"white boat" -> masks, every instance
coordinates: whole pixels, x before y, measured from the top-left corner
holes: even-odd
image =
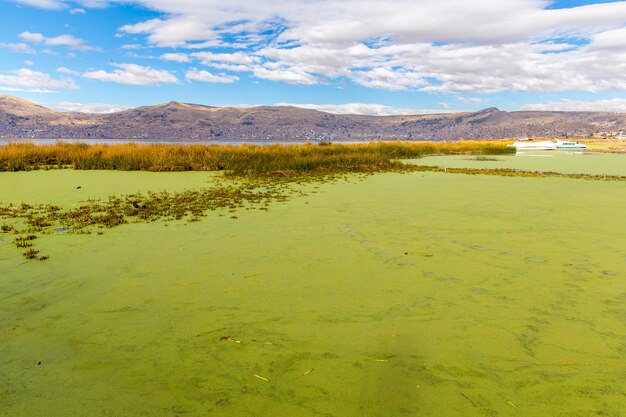
[[[557,140],[556,144],[556,148],[559,149],[586,149],[587,147],[586,145],[582,144],[578,144],[577,142],[573,141],[565,141]]]
[[[528,151],[541,150],[556,150],[557,148],[556,144],[550,141],[542,141],[538,142],[532,141],[527,141],[521,142],[516,140],[512,145],[508,145],[514,147],[519,151],[523,151],[528,150]]]

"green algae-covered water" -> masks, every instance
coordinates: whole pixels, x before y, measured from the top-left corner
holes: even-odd
[[[505,168],[532,171],[549,171],[570,174],[580,174],[626,176],[626,157],[622,154],[605,154],[566,150],[546,151],[522,152],[515,155],[479,156],[458,155],[454,156],[434,156],[408,161],[408,163],[432,166],[445,166],[451,168]]]
[[[130,224],[88,235],[52,234],[38,238],[37,248],[51,257],[47,262],[25,261],[3,233],[0,247],[0,415],[13,416],[473,416],[622,416],[626,407],[626,227],[626,183],[552,178],[526,178],[417,173],[374,175],[361,180],[304,186],[309,194],[271,205],[269,212],[240,209],[232,220],[229,213],[212,213],[198,222]],[[45,201],[70,207],[85,199],[139,191],[194,188],[214,180],[210,173],[143,173],[50,171],[0,174],[1,202]]]

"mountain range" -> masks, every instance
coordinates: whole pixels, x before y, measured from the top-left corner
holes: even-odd
[[[495,139],[525,136],[548,137],[605,135],[626,130],[626,114],[601,112],[503,111],[496,108],[488,108],[480,111],[421,115],[383,116],[371,116],[347,114],[332,114],[314,110],[288,106],[232,107],[215,107],[177,102],[170,102],[160,105],[140,107],[114,113],[96,114],[73,112],[59,112],[13,96],[0,95],[0,138],[11,139],[43,138],[66,139],[151,139],[210,140],[300,141],[315,140],[420,140]]]

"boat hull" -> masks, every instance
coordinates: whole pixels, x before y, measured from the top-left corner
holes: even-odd
[[[558,146],[557,144],[556,148],[559,149],[585,149],[588,147],[585,145],[570,145]]]
[[[557,146],[551,142],[537,142],[533,143],[523,142],[515,142],[512,146],[516,148],[518,152],[519,151],[525,151],[548,150],[556,150]]]

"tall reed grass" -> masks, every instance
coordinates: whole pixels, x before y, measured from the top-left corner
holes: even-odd
[[[53,145],[42,145],[13,143],[0,147],[0,171],[17,171],[57,167],[71,167],[82,170],[100,169],[104,170],[185,171],[195,170],[206,171],[226,170],[235,174],[256,173],[266,173],[280,171],[307,172],[372,172],[400,167],[397,159],[412,159],[427,155],[446,154],[507,154],[516,151],[502,142],[467,141],[454,143],[413,142],[350,144],[333,144],[322,146],[310,144],[304,145],[270,145],[266,146],[252,145],[152,145],[132,144],[100,145],[58,143]]]

